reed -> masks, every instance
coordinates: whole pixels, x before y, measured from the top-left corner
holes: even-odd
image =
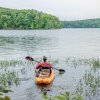
[[[80,81],[78,85],[76,90],[76,94],[81,93],[83,93],[81,94],[85,96],[90,100],[92,100],[90,99],[97,95],[100,95],[98,94],[100,91],[99,92],[100,86],[100,74],[93,71],[93,70],[91,71],[86,71],[85,74],[81,80],[80,78]]]
[[[80,96],[76,96],[68,92],[64,92],[66,93],[62,93],[59,95],[51,97],[46,96],[48,95],[43,95],[44,100],[82,100],[84,99]]]
[[[100,68],[100,59],[98,58],[87,58],[89,59],[85,58],[78,58],[72,57],[74,58],[68,57],[67,57],[65,61],[65,63],[69,66],[70,66],[74,67],[72,66],[77,67],[82,65],[86,66],[86,65],[90,66],[95,70],[98,68]]]
[[[0,67],[6,67],[19,65],[23,65],[23,66],[27,64],[27,61],[19,60],[0,60]]]

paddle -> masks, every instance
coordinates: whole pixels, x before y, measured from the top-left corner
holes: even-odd
[[[28,55],[25,59],[30,61],[34,61],[40,63],[40,62],[36,60],[29,56]],[[60,69],[53,67],[51,67],[57,70],[61,73],[64,73],[66,71],[64,69]]]

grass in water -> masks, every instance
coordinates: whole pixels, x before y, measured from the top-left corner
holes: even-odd
[[[76,67],[82,65],[89,65],[90,66],[95,70],[98,68],[100,68],[100,58],[92,58],[86,59],[88,58],[83,58],[79,59],[81,58],[77,59],[79,58],[73,58],[75,57],[72,58],[68,57],[68,59],[67,57],[65,61],[67,65]]]
[[[0,67],[6,67],[19,65],[26,65],[27,63],[27,61],[17,60],[0,60]]]
[[[52,97],[48,97],[47,95],[43,95],[44,100],[82,100],[84,99],[80,96],[75,96],[72,94],[68,92],[64,92],[66,93],[63,93],[59,95]]]

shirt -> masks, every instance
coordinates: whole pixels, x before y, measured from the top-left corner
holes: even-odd
[[[42,67],[46,67],[51,68],[51,64],[47,62],[43,62],[39,63],[36,67],[36,69],[38,69]]]

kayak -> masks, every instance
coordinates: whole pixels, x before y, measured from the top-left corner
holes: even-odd
[[[54,79],[54,69],[51,69],[51,73],[48,75],[42,75],[44,74],[37,76],[35,76],[35,83],[39,85],[45,84],[43,85],[48,85],[52,83]]]

